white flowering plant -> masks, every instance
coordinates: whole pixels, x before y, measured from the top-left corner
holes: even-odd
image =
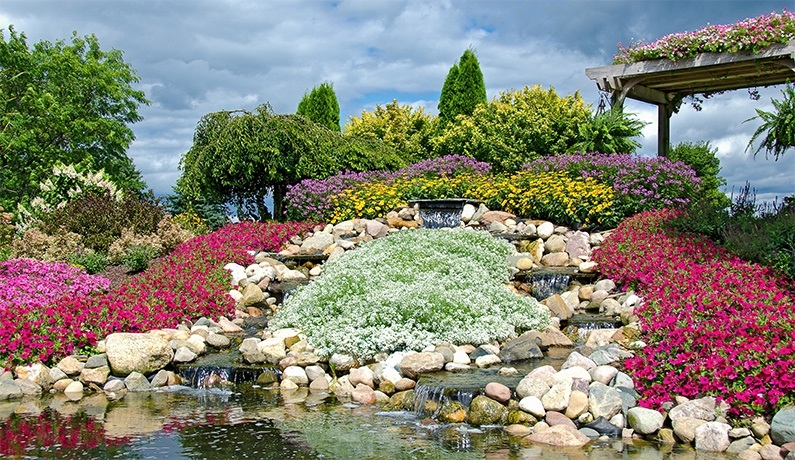
[[[327,356],[333,353],[345,353],[364,359],[372,358],[376,353],[403,350],[420,350],[428,345],[442,342],[481,344],[494,340],[503,340],[523,330],[542,329],[549,324],[549,314],[534,298],[518,296],[505,287],[510,277],[506,259],[513,251],[513,246],[504,240],[493,238],[487,232],[468,229],[420,229],[402,231],[366,243],[327,264],[322,275],[311,283],[295,290],[286,300],[271,322],[271,327],[300,327],[321,356]]]

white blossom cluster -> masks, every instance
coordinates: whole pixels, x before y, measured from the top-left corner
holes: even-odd
[[[312,283],[296,290],[284,303],[272,322],[273,327],[300,327],[320,354],[345,353],[367,359],[382,351],[421,350],[427,345],[441,342],[482,344],[494,340],[503,340],[522,330],[544,328],[549,322],[548,314],[533,298],[519,296],[504,287],[510,276],[506,258],[513,250],[513,246],[484,232],[465,229],[443,230],[420,230],[398,232],[387,237],[371,241],[327,264],[323,274]]]

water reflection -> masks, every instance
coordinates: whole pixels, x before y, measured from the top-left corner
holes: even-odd
[[[476,428],[458,424],[442,425],[421,420],[420,416],[409,412],[382,412],[377,408],[340,403],[326,393],[312,393],[305,389],[282,393],[252,386],[238,385],[234,390],[208,390],[183,388],[150,393],[129,393],[120,401],[109,401],[99,393],[75,402],[58,395],[38,399],[0,402],[0,456],[18,456],[28,458],[166,458],[189,459],[212,458],[301,459],[487,459],[491,460],[538,459],[694,459],[727,458],[696,452],[684,447],[615,440],[596,444],[585,449],[565,450],[536,446],[508,435],[500,428]]]

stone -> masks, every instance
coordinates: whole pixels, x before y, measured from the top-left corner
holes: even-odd
[[[54,382],[52,389],[58,392],[63,392],[74,380],[70,379],[69,377],[57,380]]]
[[[488,225],[488,231],[492,233],[504,233],[508,230],[507,226],[500,222],[495,221]]]
[[[128,391],[135,392],[147,391],[151,390],[151,385],[144,375],[139,372],[132,372],[124,379],[124,383]]]
[[[560,253],[565,252],[566,244],[566,240],[564,236],[558,234],[554,234],[545,241],[544,246],[545,252],[550,253]],[[568,259],[568,253],[567,256]]]
[[[569,260],[568,254],[564,252],[557,252],[555,253],[549,253],[544,255],[541,259],[541,265],[553,267],[562,267],[566,266]]]
[[[259,374],[256,380],[256,384],[267,386],[279,382],[279,378],[275,371],[269,370],[265,370]]]
[[[345,372],[359,365],[356,359],[349,355],[337,353],[333,353],[329,360],[329,364],[334,368],[336,372]]]
[[[185,363],[194,361],[197,357],[197,354],[192,351],[186,346],[183,346],[176,350],[173,361],[177,363]]]
[[[690,443],[694,441],[696,428],[708,422],[704,420],[692,418],[679,418],[672,421],[672,427],[675,435],[684,443]],[[669,416],[670,418],[670,411]]]
[[[655,433],[663,426],[664,418],[662,414],[655,410],[639,407],[633,407],[627,411],[627,420],[630,427],[635,430],[635,432],[645,435],[649,435]]]
[[[244,332],[242,328],[236,324],[225,317],[221,316],[218,321],[218,324],[221,328],[224,333],[240,333]]]
[[[128,333],[112,333],[105,339],[107,358],[114,376],[126,376],[133,372],[145,374],[159,370],[170,364],[174,357],[174,353],[167,340],[152,334]]]
[[[394,386],[396,391],[400,392],[412,389],[416,386],[416,381],[408,378],[403,377],[396,382],[394,382]]]
[[[320,391],[324,392],[329,390],[329,381],[325,378],[317,378],[319,379],[312,380],[308,388],[312,391]]]
[[[511,389],[504,385],[500,383],[495,382],[491,382],[486,385],[485,390],[485,395],[503,404],[505,404],[511,399],[512,393]]]
[[[361,383],[371,388],[375,388],[374,379],[374,374],[372,370],[368,367],[358,367],[350,370],[349,376],[349,380],[352,385],[356,386]]]
[[[257,350],[247,352],[242,355],[244,362],[251,364],[264,364],[267,360],[266,356]]]
[[[503,418],[500,423],[507,425],[520,424],[528,426],[533,425],[538,421],[535,417],[530,414],[525,412],[518,409],[509,409],[507,413]]]
[[[53,378],[50,375],[50,369],[42,363],[35,363],[23,366],[17,366],[14,370],[18,378],[24,380],[31,382],[39,386],[44,390],[49,390],[54,382]]]
[[[376,220],[365,220],[365,234],[370,236],[373,238],[379,238],[383,237],[387,235],[389,231],[389,227],[386,225]]]
[[[543,404],[539,398],[535,396],[529,396],[522,398],[519,402],[518,407],[522,410],[530,414],[539,419],[544,418],[546,411],[543,406]]]
[[[242,298],[240,302],[243,307],[262,305],[260,304],[265,301],[265,297],[263,292],[259,286],[255,284],[247,284],[243,289],[242,294]]]
[[[693,418],[708,421],[712,421],[716,419],[715,402],[715,398],[711,397],[706,397],[698,399],[692,400],[676,406],[669,411],[668,418],[673,421],[685,418]]]
[[[392,408],[399,410],[408,410],[413,411],[414,407],[415,394],[414,390],[407,390],[405,391],[398,392],[391,396],[388,405]]]
[[[613,387],[610,387],[599,382],[592,382],[589,387],[589,411],[594,418],[603,417],[608,420],[622,410],[622,399],[619,390]]]
[[[300,247],[300,254],[315,254],[322,253],[325,249],[334,244],[334,236],[331,234],[323,232],[317,232],[303,241]]]
[[[435,347],[433,351],[440,353],[444,356],[445,363],[453,362],[454,358],[455,350],[453,346],[448,344],[440,344]]]
[[[528,426],[520,424],[512,424],[514,425],[509,425],[504,428],[507,433],[512,436],[519,437],[523,437],[527,436],[533,432],[532,428]]]
[[[42,394],[43,390],[41,386],[29,380],[17,378],[15,381],[24,396],[39,396]]]
[[[284,339],[279,337],[272,337],[258,342],[257,345],[257,350],[264,355],[267,362],[271,364],[277,364],[286,357],[286,351]]]
[[[56,366],[56,367],[62,371],[68,376],[73,376],[77,375],[83,370],[84,364],[71,355],[60,360]]]
[[[540,398],[546,411],[557,411],[562,412],[567,408],[572,389],[572,381],[571,377],[560,377],[556,376],[554,382],[549,391]]]
[[[81,371],[79,379],[85,384],[95,384],[99,386],[104,385],[108,378],[112,370],[107,366],[102,367],[89,369],[85,368]]]
[[[522,257],[517,260],[515,265],[518,270],[527,271],[532,270],[535,264],[534,260],[529,257]]]
[[[487,227],[489,227],[493,222],[497,222],[504,225],[506,220],[510,219],[514,219],[517,217],[510,213],[502,211],[487,211],[482,214],[478,219],[479,223]]]
[[[501,363],[502,362],[498,355],[489,354],[487,355],[481,356],[475,359],[475,365],[480,368],[485,368],[495,364]]]
[[[759,452],[760,455],[763,460],[780,460],[784,457],[781,453],[781,448],[776,445],[771,444],[762,446]]]
[[[475,206],[467,202],[463,207],[461,217],[461,222],[468,223],[472,219],[477,209]]]
[[[582,367],[575,366],[570,368],[562,369],[559,373],[558,371],[557,377],[569,377],[575,380],[579,380],[584,383],[583,392],[587,393],[587,389],[588,385],[592,380],[590,373]]]
[[[310,382],[322,378],[325,380],[326,374],[325,370],[321,367],[316,365],[310,365],[305,368],[305,372]]]
[[[477,426],[494,424],[500,421],[507,409],[498,402],[484,395],[479,395],[474,398],[471,403],[468,418],[468,423]]]
[[[102,388],[106,393],[112,393],[117,392],[126,391],[126,387],[123,380],[116,378],[108,380]]]
[[[441,353],[431,352],[422,352],[408,355],[403,358],[399,364],[399,368],[403,375],[409,378],[416,378],[419,374],[438,371],[443,369],[445,362],[444,357]]]
[[[573,390],[570,395],[569,402],[564,414],[568,419],[577,419],[581,415],[588,412],[589,401],[588,400],[588,395],[581,391]]]
[[[83,384],[81,382],[77,381],[72,381],[64,390],[65,395],[66,394],[78,394],[82,395],[84,388]]]
[[[590,442],[589,438],[575,429],[573,430],[561,425],[556,425],[542,431],[537,431],[525,438],[531,442],[561,447],[581,447]]]
[[[731,442],[729,446],[726,450],[727,454],[728,453],[738,454],[750,448],[756,444],[756,442],[754,438],[750,436],[739,438]]]
[[[533,337],[524,334],[505,343],[497,356],[504,362],[509,363],[517,361],[521,361],[533,358],[542,358],[543,354]]]
[[[232,344],[229,338],[222,334],[210,333],[206,339],[206,343],[211,346],[215,348],[227,348]]]
[[[283,371],[282,379],[291,380],[300,386],[307,385],[309,384],[309,380],[307,375],[305,371],[302,367],[298,366],[288,366]]]
[[[588,371],[593,368],[597,367],[595,362],[589,358],[579,353],[580,352],[573,351],[567,358],[565,362],[561,366],[561,370],[576,366],[581,367]]]
[[[298,390],[299,388],[298,384],[291,380],[287,379],[283,379],[280,384],[279,386],[280,390],[287,392]]]
[[[453,356],[453,363],[458,364],[465,365],[469,365],[471,361],[468,354],[465,352],[461,350],[456,350]]]
[[[594,430],[601,435],[610,437],[617,438],[622,436],[622,428],[619,427],[610,422],[603,417],[599,416],[594,420],[586,424],[585,426]],[[623,422],[621,425],[623,426]]]
[[[585,345],[591,349],[595,349],[599,347],[605,346],[611,343],[611,340],[617,331],[617,329],[611,328],[605,329],[598,329],[590,331]]]
[[[374,390],[370,387],[366,385],[360,383],[355,387],[351,393],[351,399],[355,402],[366,405],[370,405],[375,404],[376,398]]]
[[[780,445],[791,442],[795,442],[795,406],[791,406],[780,409],[774,416],[770,424],[770,429],[769,433],[773,443]]]
[[[572,309],[560,294],[555,294],[545,299],[541,303],[547,307],[554,316],[562,320],[568,320],[573,316],[574,312]]]
[[[555,226],[551,222],[545,221],[536,225],[536,232],[539,237],[544,240],[548,239],[554,232]]]
[[[565,250],[570,259],[581,259],[589,257],[591,252],[588,233],[580,231],[576,231],[568,235],[565,247]]]
[[[161,370],[151,379],[150,384],[153,388],[158,388],[163,387],[168,385],[169,377],[170,377],[169,372],[165,370]]]
[[[731,428],[728,424],[717,422],[706,422],[695,429],[695,445],[696,449],[701,450],[717,452],[723,452],[729,447],[730,441],[728,433]]]
[[[607,365],[600,365],[590,370],[590,374],[593,380],[604,384],[609,385],[618,373],[618,371],[615,367]]]
[[[452,401],[446,398],[439,411],[438,420],[444,423],[460,423],[465,421],[467,417],[467,412],[459,401]]]
[[[764,419],[760,419],[754,421],[751,425],[750,429],[754,436],[758,439],[760,439],[766,435],[769,434],[770,426]]]

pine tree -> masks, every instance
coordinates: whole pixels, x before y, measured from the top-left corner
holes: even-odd
[[[478,104],[485,104],[487,100],[484,78],[474,51],[471,47],[465,51],[459,60],[449,71],[443,86],[438,107],[440,123],[443,126],[452,121],[460,114],[471,115]]]
[[[322,125],[331,130],[340,131],[340,110],[337,98],[331,83],[324,82],[313,88],[309,94],[305,93],[298,106],[296,113],[302,115],[315,122]]]

